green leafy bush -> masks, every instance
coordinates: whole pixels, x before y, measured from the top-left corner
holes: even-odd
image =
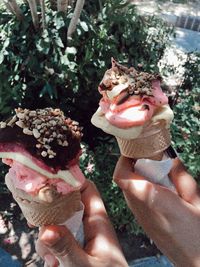
[[[143,18],[138,15],[133,5],[129,5],[120,0],[111,0],[107,1],[102,1],[102,7],[96,2],[86,2],[85,10],[81,15],[81,19],[70,43],[67,42],[66,34],[72,12],[66,14],[53,11],[48,7],[46,11],[46,21],[47,27],[45,31],[40,30],[36,31],[33,26],[29,9],[26,4],[20,5],[24,15],[24,21],[18,21],[15,17],[10,15],[5,11],[0,13],[0,74],[1,80],[0,101],[0,113],[2,118],[10,114],[14,107],[19,106],[30,108],[39,108],[49,106],[58,106],[67,113],[79,121],[85,127],[84,140],[92,145],[94,144],[96,134],[101,134],[101,132],[91,126],[90,119],[97,106],[100,97],[97,90],[97,86],[102,77],[104,72],[110,65],[110,61],[111,57],[134,66],[139,63],[143,63],[147,70],[157,69],[157,63],[161,56],[169,40],[169,36],[171,29],[155,18]],[[94,14],[94,7],[98,12]]]
[[[174,142],[174,146],[177,150],[180,156],[194,177],[198,178],[200,175],[200,153],[199,155],[200,147],[200,105],[199,107],[200,99],[200,87],[196,88],[193,88],[192,91],[188,91],[180,90],[179,95],[179,101],[174,109],[175,116],[172,128],[173,138]]]
[[[200,74],[199,76],[200,68],[200,52],[189,52],[187,55],[187,59],[184,65],[185,71],[184,80],[182,86],[183,89],[186,90],[191,90],[195,87],[200,87]]]
[[[184,65],[185,69],[184,81],[181,87],[177,92],[177,102],[174,108],[175,117],[173,123],[172,128],[172,132],[173,136],[174,146],[177,150],[180,156],[183,160],[188,169],[194,177],[198,179],[200,176],[200,126],[200,78],[199,74],[200,70],[200,53],[189,53],[186,61]]]

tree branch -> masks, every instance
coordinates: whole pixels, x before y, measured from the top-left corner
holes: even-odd
[[[23,16],[22,12],[19,7],[16,1],[17,0],[5,0],[3,1],[7,8],[15,15],[16,15],[16,17],[20,20],[24,19],[23,18]]]
[[[57,0],[57,11],[59,11],[66,12],[68,7],[68,0]]]
[[[44,0],[40,0],[41,9],[42,17],[42,25],[43,31],[46,27],[45,14],[45,1]]]
[[[6,1],[3,1],[7,9],[14,15],[15,15],[14,11],[11,5],[9,5],[11,4]]]
[[[33,22],[35,29],[38,29],[39,25],[39,21],[37,11],[37,5],[35,0],[26,0],[28,1],[31,12]]]
[[[85,0],[77,0],[74,12],[68,28],[67,37],[69,39],[71,39],[71,37],[75,30],[79,19],[80,17],[81,12],[83,8]]]

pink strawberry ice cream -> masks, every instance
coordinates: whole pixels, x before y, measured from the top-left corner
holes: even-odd
[[[49,185],[53,185],[56,189],[57,192],[62,194],[65,195],[72,191],[73,191],[73,186],[72,186],[62,179],[61,178],[57,178],[51,179],[28,167],[14,160],[8,159],[3,159],[2,162],[10,166],[9,173],[12,180],[13,184],[15,184],[15,187],[22,190],[27,193],[33,195],[37,195],[42,187]],[[75,165],[70,166],[68,172],[76,179],[77,185],[81,186],[84,182],[85,178],[77,164],[73,164]],[[66,175],[67,177],[67,172]]]
[[[120,92],[117,96],[110,100],[107,95],[101,91],[100,87],[100,93],[102,93],[103,97],[100,102],[100,108],[104,111],[106,119],[113,125],[120,128],[128,128],[134,126],[144,125],[144,123],[150,120],[155,112],[155,110],[163,105],[168,104],[168,99],[165,94],[161,91],[160,86],[160,81],[152,81],[153,96],[149,96],[143,95],[144,96],[130,95],[129,98],[124,102],[120,103],[124,96],[126,96],[126,92]]]
[[[167,96],[162,91],[160,85],[160,76],[155,74],[150,74],[138,71],[133,68],[127,68],[121,65],[112,58],[112,68],[106,71],[102,81],[99,86],[99,91],[102,97],[99,103],[99,108],[92,118],[92,123],[106,132],[115,136],[127,139],[133,139],[138,137],[143,131],[146,126],[152,123],[164,120],[168,128],[173,118],[173,113],[169,107]]]

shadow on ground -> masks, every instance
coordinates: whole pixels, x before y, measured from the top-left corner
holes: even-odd
[[[43,266],[42,262],[40,258],[35,251],[35,241],[37,237],[38,230],[29,228],[18,206],[14,201],[11,194],[1,194],[0,197],[0,247],[11,255],[12,259],[15,260],[15,259],[19,261],[23,267],[27,266],[32,267],[39,267]]]

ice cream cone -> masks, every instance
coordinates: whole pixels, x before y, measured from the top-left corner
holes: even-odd
[[[116,137],[119,147],[121,154],[127,157],[136,159],[145,158],[161,160],[162,158],[162,153],[170,146],[171,142],[170,130],[166,127],[164,123],[161,122],[156,124],[145,127],[144,128],[143,132],[141,134],[138,138],[134,139],[127,140],[122,138]]]
[[[29,223],[35,226],[39,226],[57,224],[61,224],[71,217],[77,211],[81,209],[80,201],[81,201],[80,191],[76,190],[65,195],[60,194],[51,186],[47,186],[43,188],[39,191],[38,195],[34,196],[31,195],[22,190],[15,188],[13,184],[12,179],[8,173],[5,178],[6,185],[11,192],[14,198],[20,207],[23,214]]]
[[[98,90],[102,97],[99,102],[99,106],[97,110],[93,115],[91,121],[93,125],[101,129],[105,132],[114,136],[117,140],[120,151],[122,155],[133,159],[134,167],[137,167],[137,172],[151,181],[169,187],[173,187],[167,175],[172,165],[171,161],[166,159],[166,149],[171,145],[170,126],[174,115],[169,105],[167,95],[162,91],[161,84],[162,79],[160,75],[155,73],[148,73],[144,71],[138,65],[138,70],[132,67],[128,68],[120,64],[112,58],[112,67],[106,71],[98,87]],[[155,173],[159,166],[161,171],[159,173]],[[150,169],[154,170],[150,178]],[[167,169],[167,173],[161,168]]]

